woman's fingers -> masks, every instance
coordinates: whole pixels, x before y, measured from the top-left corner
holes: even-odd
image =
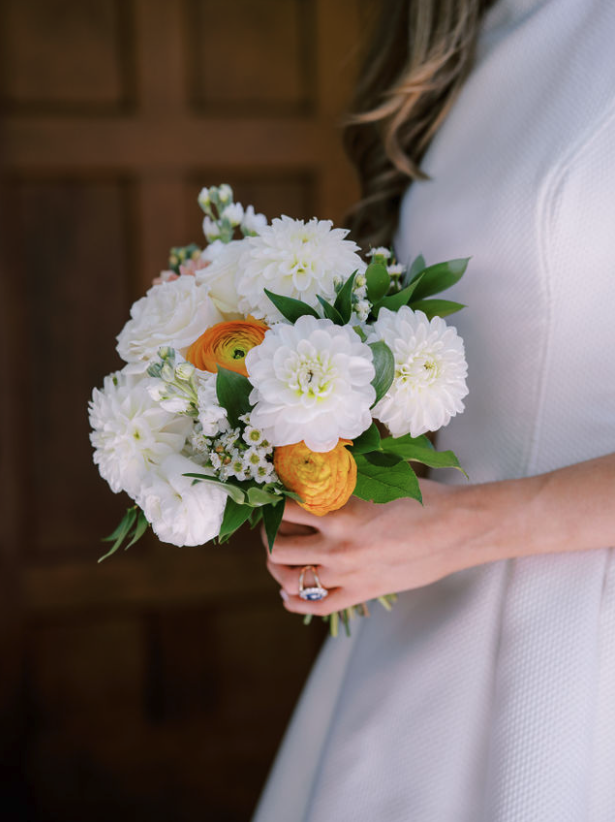
[[[283,518],[286,521],[302,525],[308,526],[317,530],[322,529],[323,519],[307,511],[293,500],[289,498],[286,502]]]
[[[303,565],[295,567],[287,565],[278,564],[269,559],[267,565],[269,572],[285,591],[291,595],[297,596],[299,592],[299,581]],[[337,576],[326,567],[318,566],[316,571],[320,584],[328,589],[334,588],[339,586],[341,581]],[[312,571],[307,571],[304,577],[304,587],[309,587],[316,583]]]
[[[285,565],[320,565],[326,557],[329,550],[327,542],[321,533],[317,534],[282,536],[279,533],[275,540],[273,548],[269,556],[275,563]]]
[[[343,587],[335,589],[331,590],[329,594],[325,599],[318,601],[306,601],[301,599],[297,596],[290,595],[283,599],[283,604],[286,609],[291,612],[301,614],[311,614],[317,616],[325,616],[337,611],[339,611],[357,604],[357,597]]]

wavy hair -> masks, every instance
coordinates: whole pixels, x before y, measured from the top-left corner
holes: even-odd
[[[397,225],[401,196],[412,181],[426,179],[420,164],[429,144],[450,110],[472,66],[477,38],[484,14],[495,0],[377,0],[380,16],[375,35],[365,55],[351,108],[344,127],[344,146],[359,175],[361,198],[348,214],[346,220],[356,240],[365,246],[390,245]]]

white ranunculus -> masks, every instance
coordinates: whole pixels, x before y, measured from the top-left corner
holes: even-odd
[[[302,300],[314,307],[319,307],[317,294],[332,302],[336,298],[335,282],[346,279],[356,270],[364,270],[365,265],[357,253],[358,247],[354,242],[344,239],[348,232],[344,229],[332,229],[332,221],[320,221],[315,218],[306,223],[283,216],[260,230],[260,235],[246,238],[246,252],[241,259],[241,264],[236,284],[239,301],[239,310],[245,315],[251,314],[258,319],[264,319],[268,322],[279,321],[283,318],[264,292],[264,287],[277,294]]]
[[[164,282],[149,289],[146,295],[134,303],[131,309],[131,318],[117,337],[118,342],[117,349],[119,354],[130,366],[128,370],[132,373],[141,373],[145,371],[150,360],[156,356],[159,346],[169,346],[181,351],[197,339],[206,329],[223,320],[204,287],[200,287],[194,276],[181,276],[172,282]]]
[[[463,341],[454,327],[448,326],[442,318],[436,316],[430,321],[423,312],[404,306],[397,313],[382,308],[367,341],[383,340],[392,350],[395,360],[395,377],[389,390],[373,410],[374,417],[384,423],[395,437],[407,434],[416,437],[429,431],[435,431],[448,424],[452,416],[464,410],[462,399],[469,393],[466,384],[467,369]]]
[[[193,483],[193,479],[183,475],[187,473],[206,473],[206,468],[182,455],[175,454],[166,458],[156,469],[149,472],[144,481],[137,501],[160,540],[178,546],[191,546],[202,545],[219,534],[227,498],[227,494],[221,486],[207,482]]]
[[[236,319],[244,316],[239,312],[238,305],[239,299],[236,288],[236,280],[237,274],[240,269],[240,260],[247,247],[246,239],[233,241],[216,248],[210,264],[196,273],[197,283],[202,284],[208,292],[217,309],[224,315],[225,319]]]
[[[266,332],[263,343],[249,351],[245,361],[250,381],[254,387],[249,400],[255,406],[250,418],[251,425],[264,431],[265,437],[276,446],[296,443],[303,440],[311,450],[323,452],[333,449],[340,438],[354,439],[367,429],[372,422],[370,408],[376,397],[371,382],[375,376],[371,350],[350,327],[334,325],[330,320],[301,316],[294,325],[278,324]]]
[[[125,491],[133,498],[137,498],[141,482],[152,466],[160,463],[168,456],[181,451],[192,426],[192,421],[185,416],[178,416],[163,409],[150,395],[148,388],[150,380],[118,372],[106,377],[102,389],[94,389],[89,406],[89,417],[92,430],[90,437],[94,450],[94,461],[103,477],[114,492]]]

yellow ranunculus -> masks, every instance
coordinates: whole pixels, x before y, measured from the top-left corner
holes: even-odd
[[[246,319],[219,323],[209,328],[190,346],[185,358],[200,370],[216,373],[219,366],[246,376],[245,358],[249,350],[261,343],[268,328],[266,324],[251,318]]]
[[[350,440],[340,439],[335,447],[329,452],[312,452],[303,442],[274,448],[274,467],[280,479],[288,489],[298,494],[302,498],[301,507],[314,514],[320,516],[340,508],[348,501],[356,486],[357,470],[356,462],[345,446],[353,444]]]

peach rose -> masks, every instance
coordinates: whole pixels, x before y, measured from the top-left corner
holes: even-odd
[[[266,324],[249,317],[247,320],[240,320],[217,323],[205,331],[189,348],[185,358],[200,370],[216,373],[219,365],[224,368],[247,376],[247,371],[245,365],[245,358],[249,350],[261,343],[268,328]]]
[[[298,494],[303,500],[300,504],[306,510],[318,516],[339,509],[348,501],[356,486],[357,468],[355,460],[346,447],[352,444],[351,440],[340,439],[335,447],[327,452],[313,452],[303,442],[274,448],[274,467],[280,479],[288,489]]]

